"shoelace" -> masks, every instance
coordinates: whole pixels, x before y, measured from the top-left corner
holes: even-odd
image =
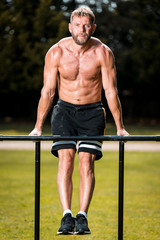
[[[81,215],[79,216],[77,216],[77,220],[78,224],[83,224],[87,223],[87,221],[85,217],[86,216]]]
[[[63,218],[63,224],[70,224],[72,222],[73,224],[74,221],[70,214],[66,214]]]

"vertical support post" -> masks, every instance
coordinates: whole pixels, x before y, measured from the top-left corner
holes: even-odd
[[[34,238],[35,240],[39,240],[40,224],[40,142],[36,142],[35,145],[35,227]]]
[[[123,205],[124,191],[124,142],[119,142],[119,194],[118,211],[118,240],[123,240],[123,207],[124,203]]]

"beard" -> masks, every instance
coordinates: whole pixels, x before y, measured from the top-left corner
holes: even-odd
[[[75,43],[82,46],[83,45],[85,45],[89,40],[91,36],[91,34],[89,34],[89,35],[85,33],[77,35],[75,35],[72,31],[72,37]],[[82,38],[78,35],[84,36]]]

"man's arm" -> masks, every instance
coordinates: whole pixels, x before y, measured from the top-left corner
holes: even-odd
[[[44,77],[44,83],[43,87],[41,91],[41,95],[38,106],[37,115],[37,120],[35,126],[35,127],[31,133],[28,135],[41,135],[44,122],[50,109],[52,105],[56,87],[57,82],[58,64],[58,58],[57,49],[56,47],[48,51],[45,58]]]
[[[102,82],[109,108],[111,112],[115,122],[117,130],[117,135],[129,135],[127,131],[124,128],[124,126],[122,116],[122,110],[120,101],[118,95],[117,84],[116,75],[116,71],[114,61],[114,57],[112,53],[108,48],[104,48],[104,50],[102,60],[102,65],[101,69],[102,75]]]

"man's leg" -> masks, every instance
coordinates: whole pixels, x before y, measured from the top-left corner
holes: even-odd
[[[61,149],[63,150],[58,150],[59,161],[57,177],[57,183],[60,200],[62,206],[63,214],[64,212],[63,217],[61,222],[61,226],[57,233],[60,234],[73,234],[74,232],[74,228],[75,224],[74,219],[71,212],[71,207],[72,191],[73,187],[72,180],[72,175],[74,167],[74,164],[75,150],[71,149]]]
[[[94,189],[95,184],[94,165],[95,155],[93,154],[83,152],[79,152],[79,167],[80,177],[79,196],[80,210],[76,217],[76,234],[89,234],[91,233],[88,227],[87,214],[88,210],[92,197]]]
[[[79,193],[80,211],[86,212],[87,214],[92,197],[94,189],[95,184],[94,165],[95,155],[93,154],[88,153],[84,152],[79,152],[79,166],[80,180]]]
[[[63,212],[68,209],[71,209],[71,202],[73,185],[72,182],[72,175],[74,167],[74,163],[75,151],[74,149],[61,149],[63,150],[58,150],[59,161],[57,177],[57,184],[60,200],[62,207]]]

